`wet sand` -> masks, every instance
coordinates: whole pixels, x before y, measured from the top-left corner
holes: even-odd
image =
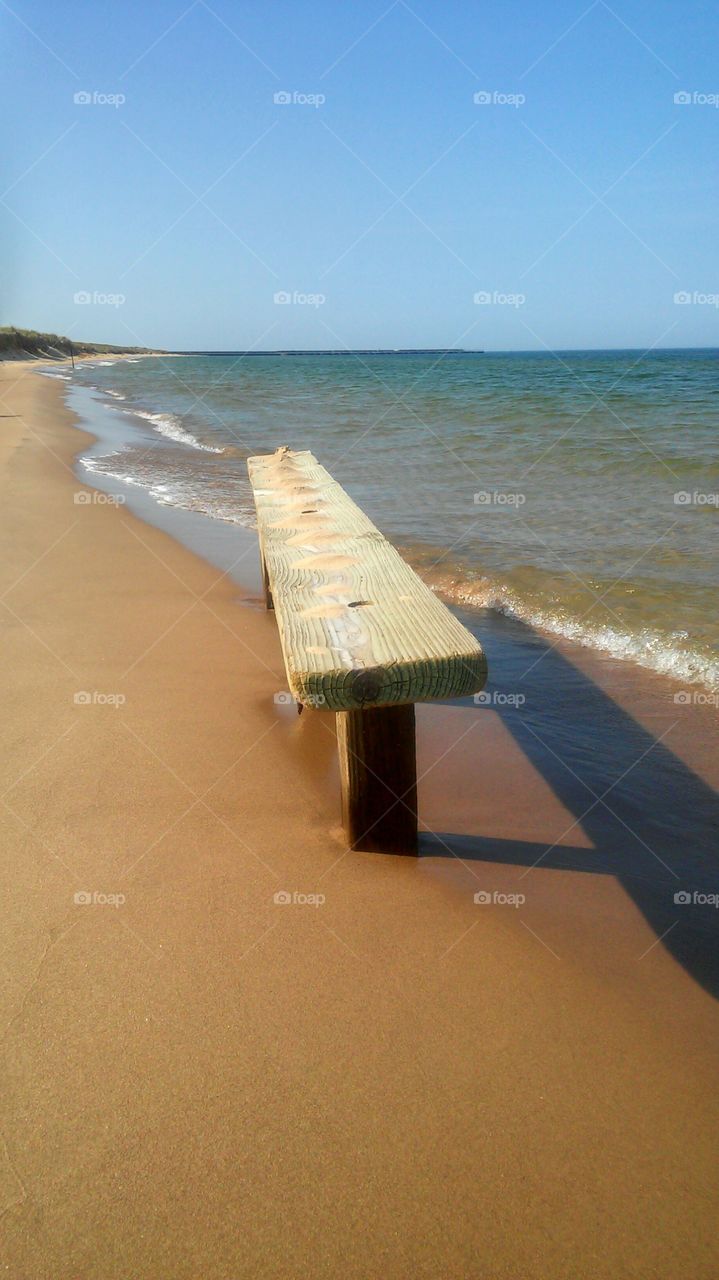
[[[662,940],[653,901],[617,870],[621,839],[609,842],[494,709],[422,707],[419,714],[420,807],[426,842],[419,860],[348,852],[341,837],[332,721],[273,701],[286,684],[274,622],[228,578],[162,533],[105,501],[78,502],[72,458],[89,439],[74,428],[58,385],[25,367],[2,365],[0,425],[3,667],[3,1089],[0,1093],[0,1257],[8,1275],[27,1277],[335,1277],[664,1278],[716,1276],[717,1009],[699,934],[686,953]],[[476,893],[524,894],[526,903],[475,905]],[[691,733],[680,726],[675,751],[695,770]],[[641,698],[631,724],[651,724],[652,701]],[[699,806],[714,780],[712,762],[696,786]],[[275,903],[277,893],[316,899]]]

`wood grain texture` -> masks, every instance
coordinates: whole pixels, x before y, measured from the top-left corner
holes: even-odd
[[[337,711],[464,696],[481,690],[486,680],[486,659],[479,643],[419,578],[349,496],[310,453],[285,450],[247,459],[256,504],[261,551],[277,620],[291,692],[304,704]]]

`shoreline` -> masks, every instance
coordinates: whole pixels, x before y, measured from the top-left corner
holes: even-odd
[[[555,556],[556,584],[547,571],[547,554],[529,558],[532,564],[524,569],[511,540],[521,537],[522,520],[517,518],[518,534],[510,533],[507,571],[497,559],[498,514],[472,521],[482,539],[468,558],[453,552],[456,529],[449,520],[445,541],[435,523],[431,540],[418,530],[407,510],[395,521],[380,490],[376,495],[375,519],[415,570],[451,607],[481,617],[485,608],[521,622],[553,641],[568,642],[567,653],[580,648],[599,654],[602,660],[626,661],[674,680],[676,693],[688,686],[706,689],[714,701],[719,695],[719,671],[710,638],[714,633],[710,598],[698,614],[699,580],[693,580],[685,602],[671,598],[677,585],[669,574],[653,597],[649,587],[656,565],[645,582],[622,593],[621,558],[616,567],[597,565],[598,577],[587,564],[575,575]],[[71,385],[73,396],[88,393],[93,406],[80,412],[105,443],[112,437],[110,449],[95,449],[96,484],[104,474],[136,490],[145,487],[162,505],[203,510],[212,521],[253,526],[254,510],[240,471],[231,487],[221,465],[204,468],[205,454],[228,454],[228,468],[232,467],[234,431],[224,432],[213,412],[196,414],[189,431],[169,366],[138,376],[100,370],[99,387],[83,388],[83,375]],[[200,454],[182,450],[169,460],[170,472],[163,476],[161,453],[154,468],[154,450],[146,448],[157,432],[177,444],[193,446]],[[132,402],[121,406],[129,437],[124,441],[120,431],[107,432],[103,406],[110,397],[125,402],[128,391]],[[148,436],[145,421],[138,436],[134,414],[153,423],[154,432]],[[355,466],[353,484],[362,496],[364,480]],[[640,543],[633,557],[641,566],[648,548]],[[114,466],[117,449],[126,459]]]
[[[687,764],[719,790],[719,726],[716,715],[716,695],[705,683],[693,681],[539,627],[504,609],[467,602],[443,590],[441,582],[434,587],[444,602],[483,641],[487,625],[495,634],[519,635],[537,642],[535,659],[551,649],[580,670],[591,684],[600,687],[608,697],[617,700],[634,714],[648,731],[656,729],[656,716],[663,716],[660,732],[673,722],[673,747]],[[147,489],[113,475],[82,466],[82,458],[114,448],[117,442],[109,439],[89,405],[107,393],[77,385],[66,392],[88,401],[72,409],[85,423],[93,439],[89,449],[77,452],[75,469],[81,482],[119,498],[144,522],[159,529],[221,571],[229,573],[242,592],[256,602],[263,598],[255,529],[193,509],[159,502]],[[689,702],[677,701],[689,685]],[[413,565],[422,578],[422,564]],[[239,557],[234,549],[236,544],[243,548]],[[490,668],[490,688],[495,672]],[[434,707],[435,716],[444,712]]]
[[[416,861],[347,852],[341,836],[333,726],[272,701],[285,682],[276,629],[256,597],[168,535],[111,503],[73,501],[76,491],[98,492],[75,477],[74,458],[91,437],[80,431],[53,380],[32,376],[36,362],[0,366],[5,423],[2,444],[6,674],[5,824],[9,925],[3,1005],[9,1087],[0,1107],[7,1266],[18,1274],[88,1276],[234,1274],[280,1276],[465,1276],[480,1264],[496,1277],[575,1277],[582,1265],[595,1276],[711,1277],[716,1272],[716,1246],[702,1207],[712,1185],[718,1010],[700,966],[701,929],[685,943],[661,942],[654,897],[628,893],[611,845],[548,772],[494,708],[420,707],[423,824],[445,840]],[[715,758],[699,763],[693,717],[671,731],[671,750],[693,775],[698,807],[715,778]],[[648,673],[625,689],[635,733],[656,725],[658,678]],[[473,894],[488,889],[497,895],[526,892],[526,906],[475,905]],[[321,907],[275,905],[277,891],[325,896]],[[123,904],[74,903],[76,892],[125,896]],[[596,667],[591,694],[605,713],[617,690],[608,677],[605,706]],[[76,703],[77,692],[122,695],[124,703]],[[555,850],[528,876],[529,855]],[[587,678],[560,654],[568,681]]]

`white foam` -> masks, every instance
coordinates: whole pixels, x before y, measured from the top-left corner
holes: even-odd
[[[525,604],[516,593],[504,586],[486,582],[456,585],[438,588],[455,601],[478,607],[491,608],[508,616],[515,617],[529,625],[571,641],[576,644],[603,652],[615,658],[633,661],[647,668],[689,683],[701,683],[712,689],[719,689],[719,661],[677,645],[676,641],[686,638],[686,633],[673,632],[669,637],[648,628],[635,632],[615,626],[586,623],[561,616],[554,612]]]
[[[180,482],[173,485],[165,482],[160,483],[149,477],[139,478],[121,469],[124,451],[120,449],[100,456],[82,456],[78,461],[85,469],[145,490],[158,503],[198,512],[211,518],[249,528],[256,528],[254,506],[250,499],[245,507],[238,504],[224,505],[217,495],[203,495],[190,485]]]
[[[82,466],[89,471],[111,474],[101,464],[105,463],[108,459],[120,456],[122,450],[114,450],[106,454],[100,456],[84,455],[78,459]]]
[[[154,428],[161,434],[177,443],[181,443],[202,451],[217,454],[224,453],[223,449],[205,444],[200,441],[183,427],[175,416],[170,414],[154,413],[147,411],[134,409],[125,411],[153,423]]]

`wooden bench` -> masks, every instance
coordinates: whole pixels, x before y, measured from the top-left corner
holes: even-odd
[[[483,689],[488,671],[480,644],[431,591],[311,453],[283,450],[247,459],[255,501],[267,607],[275,610],[290,690],[300,704],[336,714],[341,777],[343,818],[350,847],[406,853],[417,852],[417,815],[414,702],[466,696]]]

